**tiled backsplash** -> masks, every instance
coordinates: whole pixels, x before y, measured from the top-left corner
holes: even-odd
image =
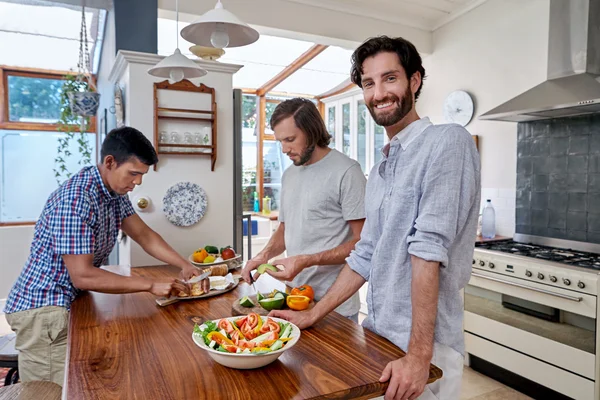
[[[496,234],[502,236],[507,236],[512,237],[515,231],[515,211],[516,191],[513,189],[491,188],[482,188],[481,195],[481,206],[480,211],[482,211],[487,199],[490,199],[495,210]]]
[[[516,201],[516,232],[520,233],[586,242],[600,243],[600,113],[596,115],[531,122],[518,124],[517,192]]]

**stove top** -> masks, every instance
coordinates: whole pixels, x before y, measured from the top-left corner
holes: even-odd
[[[578,251],[579,250],[566,249],[527,243],[522,243],[511,240],[501,241],[476,243],[476,248],[484,249],[528,257],[571,265],[596,270],[600,270],[600,254]]]

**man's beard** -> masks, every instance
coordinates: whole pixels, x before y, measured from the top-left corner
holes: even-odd
[[[403,119],[411,110],[413,106],[413,102],[412,93],[409,86],[408,86],[400,103],[396,95],[390,95],[383,100],[378,102],[378,104],[384,104],[388,102],[394,102],[399,105],[395,110],[384,114],[376,114],[377,109],[373,101],[368,105],[369,111],[375,122],[379,125],[385,127],[394,125]]]
[[[311,145],[313,146],[309,146],[300,156],[300,159],[297,161],[293,161],[294,165],[297,166],[301,166],[307,163],[310,159],[315,149],[315,145]]]

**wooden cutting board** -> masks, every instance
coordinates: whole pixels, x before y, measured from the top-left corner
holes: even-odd
[[[240,305],[241,298],[233,301],[232,306],[232,315],[234,316],[247,315],[251,313],[256,313],[263,316],[267,316],[270,311],[265,310],[257,301],[256,295],[249,295],[248,298],[256,305],[253,307],[245,307]],[[315,303],[311,302],[309,306],[309,309],[313,308]],[[283,309],[288,309],[285,304]]]

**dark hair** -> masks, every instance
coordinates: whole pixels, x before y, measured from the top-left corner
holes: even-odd
[[[415,46],[410,42],[400,37],[395,38],[391,38],[387,36],[381,36],[370,38],[357,48],[352,55],[351,60],[352,64],[351,71],[351,81],[362,88],[361,76],[363,72],[363,64],[366,59],[382,52],[396,53],[409,81],[415,72],[419,72],[421,76],[421,84],[415,94],[415,100],[419,97],[425,76],[425,70],[422,64],[422,60]]]
[[[107,155],[112,155],[116,161],[117,165],[128,161],[131,157],[135,157],[141,162],[150,166],[158,163],[158,158],[155,150],[150,141],[138,130],[132,127],[124,126],[125,127],[115,128],[109,132],[102,144],[101,153],[101,161],[102,163]]]
[[[326,147],[330,144],[331,136],[327,130],[324,122],[317,108],[313,102],[304,98],[295,98],[284,101],[276,106],[270,120],[270,126],[273,129],[283,120],[291,116],[294,118],[295,125],[307,135],[307,147],[309,148],[313,146]]]

